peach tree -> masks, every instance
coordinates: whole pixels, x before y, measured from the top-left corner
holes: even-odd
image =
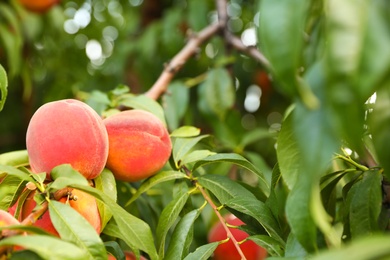
[[[380,259],[389,257],[390,153],[390,5],[386,0],[362,1],[267,0],[249,1],[236,0],[128,1],[76,1],[64,0],[42,13],[29,10],[19,1],[0,2],[0,121],[3,127],[16,126],[27,116],[19,143],[0,155],[0,259],[214,259],[223,259],[235,255],[236,259]],[[217,240],[209,240],[209,232],[217,223],[222,233]],[[77,103],[80,110],[69,110],[57,104]],[[232,223],[225,219],[232,214],[241,221]],[[53,110],[39,114],[51,104],[56,104]],[[153,10],[165,10],[153,17]],[[229,249],[217,250],[229,244]]]

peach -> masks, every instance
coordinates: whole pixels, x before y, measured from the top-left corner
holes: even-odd
[[[236,248],[231,240],[227,241],[229,242],[222,243],[218,246],[214,252],[213,259],[216,260],[240,260],[241,258]],[[245,256],[249,260],[258,260],[265,259],[267,255],[266,250],[258,245],[252,241],[248,240],[240,245],[240,247]],[[221,222],[216,222],[209,232],[208,239],[209,243],[224,240],[227,238],[227,234]],[[235,239],[239,242],[250,236],[245,232],[236,228],[229,228],[230,231]],[[231,225],[238,226],[245,224],[239,219],[232,214],[228,214],[224,216],[227,223]]]
[[[49,179],[50,177],[50,172],[54,167],[64,163],[68,163],[88,179],[92,179],[96,177],[101,173],[105,166],[108,154],[108,136],[103,121],[93,109],[84,103],[80,101],[72,99],[66,99],[47,103],[40,107],[33,115],[29,123],[26,135],[26,144],[31,167],[33,172],[46,172]]]
[[[69,200],[69,205],[81,214],[94,228],[99,235],[101,231],[101,221],[96,200],[93,196],[79,190],[73,189],[71,193],[72,195],[77,197],[77,200]],[[60,236],[51,221],[49,211],[46,211],[33,225],[39,227],[52,234],[56,236]],[[21,214],[21,219],[24,219],[32,212],[36,205],[36,203],[34,199],[35,191],[29,194],[24,203]],[[67,199],[65,196],[58,201],[66,203]]]
[[[112,171],[116,179],[124,181],[134,182],[144,179],[153,175],[163,167],[170,157],[172,146],[168,131],[160,119],[151,113],[143,110],[128,110],[113,115],[103,120],[107,130],[109,139],[109,153],[106,167]]]
[[[12,225],[17,225],[21,223],[8,212],[0,209],[0,227],[4,227]],[[4,231],[0,232],[0,235],[3,236],[7,233],[7,230],[2,230]]]
[[[20,4],[25,8],[30,11],[38,13],[43,13],[47,11],[53,6],[59,3],[61,1],[59,0],[19,0]]]

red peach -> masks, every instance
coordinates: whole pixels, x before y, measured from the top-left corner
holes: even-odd
[[[28,10],[34,12],[39,13],[43,13],[47,11],[53,6],[59,3],[61,1],[59,0],[19,0],[20,4]]]
[[[163,167],[170,157],[172,146],[168,131],[160,119],[151,113],[143,110],[127,110],[114,115],[103,120],[108,132],[109,140],[109,153],[106,166],[112,171],[116,179],[124,181],[135,182],[151,176],[157,172]]]
[[[68,163],[82,174],[88,179],[93,179],[99,175],[105,166],[108,154],[108,136],[103,121],[93,109],[84,103],[80,101],[72,99],[67,99],[47,103],[40,107],[34,114],[31,119],[27,130],[26,139],[26,143],[31,167],[34,172],[46,172],[50,179],[50,172],[54,167],[64,163]]]
[[[101,221],[100,216],[97,205],[96,199],[92,196],[86,193],[79,190],[73,189],[71,193],[72,195],[77,197],[77,200],[69,200],[69,205],[81,214],[94,228],[99,235],[101,231]],[[33,225],[39,227],[52,234],[56,236],[60,236],[51,221],[49,211],[46,211]],[[32,212],[36,205],[36,203],[34,199],[35,191],[29,194],[23,206],[21,214],[21,219],[24,219]],[[67,199],[65,196],[58,201],[66,203]]]
[[[127,251],[124,252],[125,256],[125,259],[128,260],[136,260],[136,258],[133,252]],[[116,259],[113,255],[109,254],[108,255],[108,260],[116,260]],[[147,260],[146,258],[141,255],[140,258],[140,260]]]
[[[231,240],[228,241],[219,245],[214,252],[213,260],[240,260],[241,258],[236,248]],[[261,260],[266,258],[267,254],[266,250],[258,245],[252,241],[249,240],[239,245],[247,260]],[[209,232],[208,239],[209,243],[223,240],[227,239],[227,234],[221,222],[216,222]],[[239,242],[250,236],[245,232],[236,228],[229,228],[230,231],[235,239]],[[238,226],[245,224],[239,219],[232,214],[228,214],[224,216],[227,223],[231,225]]]
[[[21,223],[8,212],[0,209],[0,227],[4,227],[12,225],[17,225]],[[7,230],[2,230],[4,231],[0,232],[0,235],[3,236],[7,233]]]

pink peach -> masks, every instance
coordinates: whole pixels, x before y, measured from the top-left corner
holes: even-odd
[[[72,99],[67,99],[47,103],[40,107],[33,115],[28,126],[26,137],[26,143],[31,167],[34,172],[46,172],[49,178],[51,170],[57,165],[68,163],[82,174],[88,179],[93,179],[99,175],[105,166],[108,154],[108,135],[101,118],[91,107],[80,101]]]

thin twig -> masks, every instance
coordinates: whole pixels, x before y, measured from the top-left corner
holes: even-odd
[[[227,237],[232,240],[233,243],[237,250],[237,251],[241,257],[242,260],[246,260],[246,258],[241,249],[238,242],[233,235],[228,227],[227,228],[226,222],[222,215],[220,213],[217,206],[214,203],[208,195],[202,186],[200,186],[197,182],[196,185],[198,189],[201,193],[205,199],[210,205],[219,219],[227,234]]]
[[[195,35],[191,36],[187,43],[180,52],[176,54],[173,58],[167,65],[160,76],[151,88],[144,94],[147,96],[155,100],[157,100],[166,90],[170,82],[173,78],[176,73],[177,73],[190,57],[197,53],[197,50],[199,46],[214,35],[219,31],[219,24],[212,24],[205,28],[201,31]]]

